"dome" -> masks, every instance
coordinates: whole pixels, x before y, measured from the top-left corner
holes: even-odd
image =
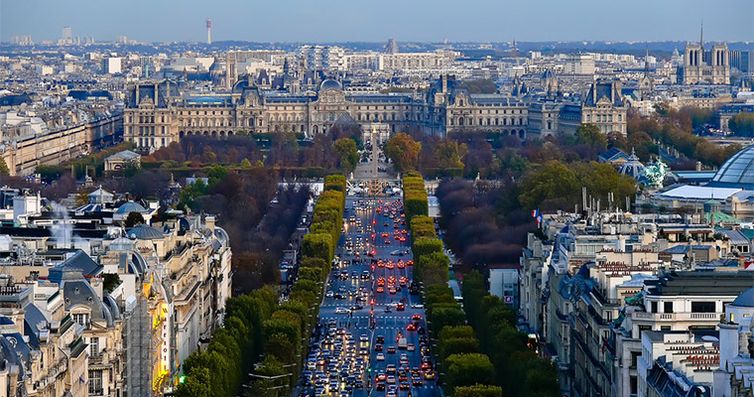
[[[731,305],[739,307],[749,307],[754,308],[754,287],[748,289],[743,292],[733,301]]]
[[[644,174],[645,166],[640,162],[638,158],[633,151],[625,163],[621,165],[618,171],[621,174],[629,176],[637,180],[641,178]]]
[[[754,190],[754,145],[745,148],[734,155],[724,163],[712,179],[708,186],[717,187],[722,187],[739,188],[749,190]]]
[[[135,238],[141,240],[150,240],[161,239],[164,237],[161,231],[153,227],[141,224],[132,228],[127,231],[127,235],[132,238]]]
[[[148,212],[145,208],[139,204],[132,201],[128,201],[119,207],[116,211],[117,214],[128,214],[133,212],[142,213]]]
[[[338,81],[331,79],[327,79],[322,82],[322,83],[320,87],[320,91],[333,90],[342,90],[342,86],[341,85]]]

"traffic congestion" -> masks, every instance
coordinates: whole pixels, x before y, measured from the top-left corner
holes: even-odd
[[[319,317],[302,374],[300,396],[325,396],[329,397],[362,396],[436,396],[436,375],[431,354],[424,310],[420,302],[419,289],[412,278],[413,261],[410,246],[410,238],[401,198],[389,195],[370,198],[349,196],[347,200],[342,234],[336,253],[336,260],[328,279]]]

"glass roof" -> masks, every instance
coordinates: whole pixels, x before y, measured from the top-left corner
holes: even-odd
[[[738,187],[749,190],[754,190],[754,144],[733,155],[730,159],[726,161],[715,175],[709,185],[712,186],[721,186]]]

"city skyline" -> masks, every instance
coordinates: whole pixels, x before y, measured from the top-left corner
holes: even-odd
[[[468,12],[427,0],[419,0],[406,4],[394,0],[365,4],[333,0],[318,4],[287,0],[270,3],[242,2],[222,0],[209,7],[195,0],[187,0],[180,9],[173,1],[148,2],[144,0],[121,3],[74,0],[63,3],[49,0],[33,0],[22,2],[0,2],[0,40],[8,41],[14,36],[31,36],[36,41],[59,39],[64,26],[71,26],[76,37],[93,37],[98,40],[111,41],[122,35],[142,42],[206,41],[205,20],[210,17],[213,21],[213,41],[236,40],[258,42],[340,42],[351,41],[380,42],[392,37],[400,41],[439,42],[445,40],[456,42],[553,41],[693,41],[698,39],[700,22],[704,21],[705,39],[711,41],[754,41],[754,4],[746,0],[728,0],[721,2],[670,0],[658,4],[649,0],[638,0],[610,15],[611,8],[598,0],[581,0],[574,2],[561,2],[549,0],[510,4],[488,0],[472,0],[464,5]]]

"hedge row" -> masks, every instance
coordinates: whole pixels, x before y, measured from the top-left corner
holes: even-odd
[[[488,293],[483,275],[475,271],[464,276],[463,295],[468,321],[473,327],[477,336],[481,342],[481,350],[488,354],[494,366],[497,377],[497,384],[506,390],[506,396],[520,396],[555,397],[560,395],[555,367],[549,361],[539,357],[527,344],[527,336],[516,329],[517,314],[499,298]]]
[[[427,194],[422,176],[416,173],[408,173],[402,178],[403,190],[403,196],[405,212],[407,220],[410,221],[416,216],[423,215],[428,215],[428,203]]]
[[[195,351],[182,363],[182,374],[176,392],[177,396],[197,397],[204,396],[230,397],[238,395],[241,385],[246,379],[246,375],[258,359],[265,347],[264,325],[271,317],[277,301],[277,294],[269,286],[247,294],[230,298],[226,303],[226,315],[223,327],[215,332],[207,348],[202,351]]]
[[[473,396],[488,397],[502,397],[502,387],[495,385],[495,369],[489,357],[481,351],[480,342],[474,334],[474,330],[466,324],[466,315],[461,307],[455,300],[451,289],[447,285],[435,284],[425,288],[425,306],[427,310],[427,318],[431,325],[432,337],[437,340],[437,350],[435,354],[445,373],[445,380],[444,389],[446,394],[456,397],[468,397]]]
[[[302,256],[299,265],[298,276],[292,287],[287,301],[281,304],[272,314],[271,318],[264,323],[266,341],[265,348],[265,361],[261,367],[257,369],[257,373],[272,376],[291,373],[289,386],[293,386],[299,374],[308,346],[305,342],[315,326],[323,291],[323,285],[331,268],[337,242],[340,237],[345,203],[346,181],[342,175],[332,175],[326,177],[323,191],[315,205],[309,232],[303,239],[301,249]],[[268,388],[281,385],[267,380],[260,380],[253,383],[251,395],[261,395]],[[286,370],[284,365],[293,370]]]
[[[460,305],[455,301],[452,291],[448,286],[449,272],[449,260],[443,251],[443,242],[437,238],[433,220],[426,215],[426,193],[421,176],[409,175],[404,178],[404,200],[407,195],[423,196],[425,213],[415,213],[411,216],[409,226],[411,231],[412,249],[415,260],[413,271],[414,279],[424,285],[424,301],[431,334],[433,338],[438,340],[438,350],[435,354],[445,371],[445,392],[453,396],[462,397],[502,397],[501,387],[493,385],[495,377],[494,368],[488,356],[480,353],[480,346],[472,328],[466,325],[466,316]],[[406,205],[406,213],[408,218],[409,210]]]

